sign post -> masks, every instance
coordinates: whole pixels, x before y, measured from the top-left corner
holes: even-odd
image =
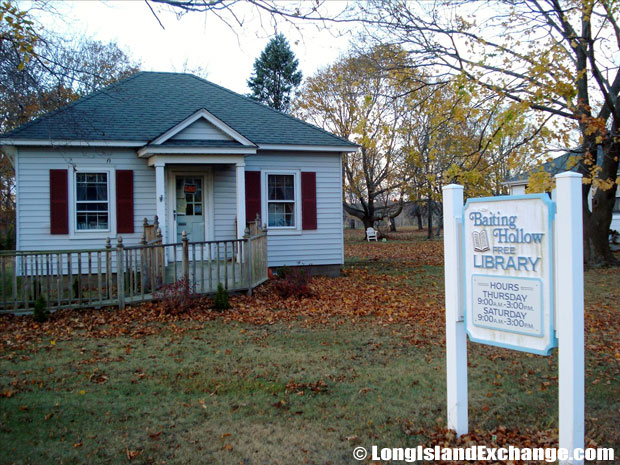
[[[463,220],[463,186],[457,185],[448,185],[443,188],[444,244],[446,321],[447,406],[448,428],[456,431],[459,436],[468,432],[468,401],[467,378],[467,339],[462,306],[461,267],[460,239]]]
[[[574,173],[557,174],[557,203],[552,201],[547,194],[537,194],[469,199],[463,207],[463,186],[450,185],[443,188],[446,323],[447,403],[448,427],[460,435],[468,432],[467,391],[467,359],[466,336],[475,342],[548,356],[559,343],[559,446],[570,451],[584,446],[584,358],[583,251],[581,189],[581,175]],[[576,465],[584,461],[571,461]]]
[[[557,266],[557,282],[562,291],[557,293],[558,329],[559,349],[559,447],[571,450],[584,447],[585,428],[584,423],[584,310],[583,247],[582,202],[581,174],[566,172],[556,176],[557,212],[556,227],[558,231],[556,252]],[[584,463],[575,461],[575,465]]]

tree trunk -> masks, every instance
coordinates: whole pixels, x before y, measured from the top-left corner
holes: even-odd
[[[390,230],[391,232],[395,232],[397,231],[396,226],[395,218],[391,217],[390,218],[389,220],[390,224]]]
[[[371,218],[365,217],[362,219],[364,226],[365,231],[367,228],[372,227],[374,228],[374,222]]]
[[[433,213],[431,199],[430,200],[429,198],[427,207],[428,215],[428,224],[427,239],[431,239],[432,237],[433,223]]]
[[[422,230],[423,229],[422,216],[421,212],[419,210],[416,214],[418,227],[418,230]]]
[[[440,236],[443,225],[443,216],[441,213],[438,218],[438,222],[436,232],[436,236],[438,237]]]
[[[588,194],[592,187],[584,184],[582,188],[584,241],[584,261],[586,265],[594,267],[613,266],[620,264],[611,251],[609,244],[609,230],[613,214],[613,208],[615,204],[617,185],[607,190],[597,189],[592,198],[592,210],[588,204]],[[601,170],[599,174],[600,179],[610,179],[615,180],[617,176],[620,153],[620,142],[611,142],[606,148],[601,165]]]

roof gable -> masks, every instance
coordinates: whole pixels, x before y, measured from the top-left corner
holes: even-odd
[[[160,145],[170,140],[213,141],[233,141],[246,146],[254,146],[254,144],[229,126],[204,109],[200,109],[155,139],[151,145]]]
[[[233,140],[233,138],[203,118],[200,118],[169,138],[172,140],[203,140],[207,141],[218,140]]]

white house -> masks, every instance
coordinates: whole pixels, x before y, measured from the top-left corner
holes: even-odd
[[[190,242],[242,238],[247,223],[259,215],[268,230],[268,266],[317,266],[328,272],[343,263],[342,200],[341,158],[343,153],[357,151],[356,145],[302,121],[273,110],[250,99],[192,75],[175,73],[141,72],[0,136],[0,144],[15,165],[17,214],[15,235],[19,251],[101,248],[106,238],[122,235],[125,246],[137,244],[141,239],[143,218],[159,217],[165,243],[179,242],[182,231],[187,231]]]
[[[542,168],[553,176],[561,172],[568,171],[575,171],[577,167],[571,160],[572,157],[579,156],[581,152],[574,152],[570,151],[542,165]],[[531,172],[528,172],[523,174],[511,177],[503,183],[510,188],[510,195],[516,195],[525,194]],[[614,206],[612,220],[610,229],[620,232],[620,189],[616,193],[616,200]],[[588,198],[591,206],[592,196],[592,190]]]

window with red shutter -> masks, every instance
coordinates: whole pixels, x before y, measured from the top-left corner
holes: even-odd
[[[50,171],[50,230],[51,234],[69,234],[69,216],[68,193],[68,170],[64,169],[54,169]]]
[[[317,230],[317,212],[316,189],[316,172],[301,172],[301,185],[302,207],[302,230]]]
[[[116,170],[116,202],[117,232],[120,233],[134,233],[134,200],[133,177],[133,170]]]

